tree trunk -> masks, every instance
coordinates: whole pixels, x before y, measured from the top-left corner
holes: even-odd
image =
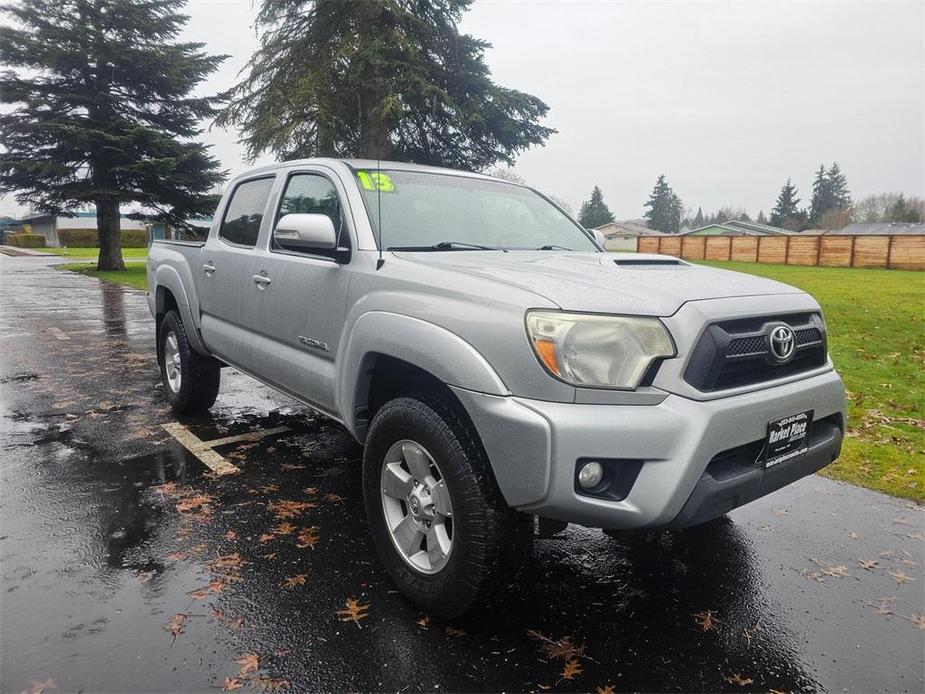
[[[120,216],[118,200],[108,197],[96,199],[98,236],[100,247],[97,270],[125,270],[121,249],[120,226]]]

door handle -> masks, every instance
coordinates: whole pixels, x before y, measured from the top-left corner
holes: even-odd
[[[252,276],[253,280],[257,284],[259,289],[265,289],[271,282],[271,278],[267,277],[265,273],[257,274]]]
[[[214,274],[216,268],[213,263],[210,261],[203,265],[202,268],[205,274],[210,277]]]

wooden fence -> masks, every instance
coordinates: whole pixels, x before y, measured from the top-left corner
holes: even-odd
[[[680,236],[638,237],[637,251],[643,253],[657,253],[695,260],[733,261],[816,266],[925,270],[925,235],[851,236],[826,235],[822,236]]]

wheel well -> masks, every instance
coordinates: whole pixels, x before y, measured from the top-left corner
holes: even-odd
[[[159,340],[160,330],[164,317],[170,310],[179,310],[179,306],[174,295],[169,289],[160,286],[156,288],[155,301],[155,315],[156,341]],[[160,360],[160,354],[158,349],[158,360]]]
[[[460,401],[445,383],[429,372],[406,361],[385,354],[369,355],[365,361],[368,365],[358,386],[355,405],[356,419],[356,433],[361,442],[365,439],[367,429],[379,408],[387,402],[397,397],[414,393],[424,393],[438,397],[455,410],[471,425],[468,415]]]

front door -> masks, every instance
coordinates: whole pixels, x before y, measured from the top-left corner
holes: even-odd
[[[253,332],[257,327],[258,305],[267,285],[260,280],[255,265],[255,249],[268,207],[275,176],[265,176],[238,183],[226,203],[218,232],[210,237],[201,255],[201,267],[193,270],[202,274],[200,283],[201,330],[204,342],[211,353],[228,362],[253,373],[259,373],[259,350]]]
[[[319,171],[294,171],[287,179],[273,223],[287,213],[315,213],[329,216],[338,232],[340,252],[301,252],[281,249],[273,243],[272,233],[268,234],[268,248],[257,256],[255,270],[265,274],[272,282],[260,298],[258,332],[268,339],[261,344],[269,351],[261,367],[261,374],[274,384],[330,414],[336,414],[335,397],[335,357],[346,317],[346,300],[350,274],[348,266],[338,261],[352,245],[351,228],[341,202],[344,198],[334,178]]]

